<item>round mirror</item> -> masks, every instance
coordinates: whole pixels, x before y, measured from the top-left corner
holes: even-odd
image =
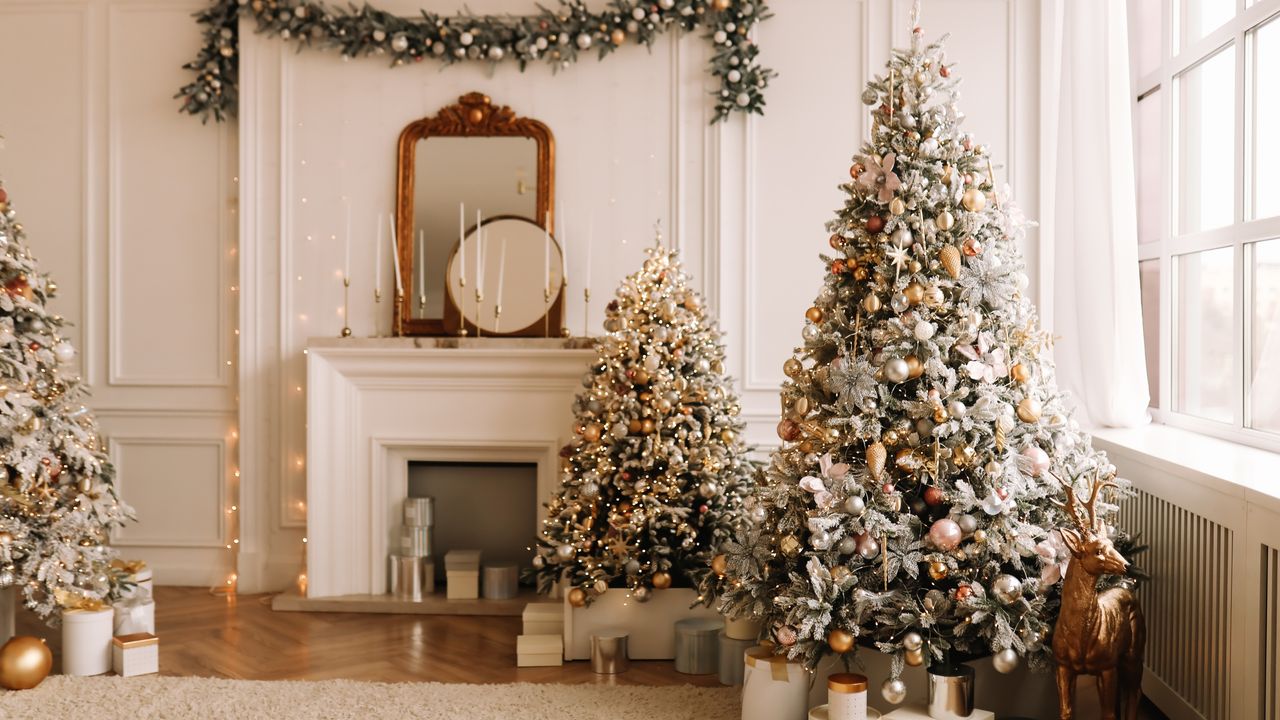
[[[544,328],[547,313],[557,302],[563,286],[563,261],[560,247],[556,240],[538,224],[526,218],[501,216],[486,220],[456,244],[447,267],[447,288],[450,302],[458,311],[468,331],[474,333],[478,326],[481,335],[543,334],[554,336],[559,334],[559,327]],[[478,302],[476,291],[478,286],[481,292]]]

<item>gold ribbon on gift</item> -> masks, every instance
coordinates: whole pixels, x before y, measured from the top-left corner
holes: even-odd
[[[83,611],[94,612],[104,610],[107,606],[101,599],[89,597],[76,592],[72,592],[59,588],[54,591],[55,601],[64,611]]]
[[[774,655],[772,647],[764,646],[759,646],[746,651],[745,660],[747,665],[754,668],[763,662],[769,665],[771,677],[774,681],[786,682],[789,678],[787,665],[790,663],[784,655]]]
[[[110,566],[113,569],[119,570],[129,575],[135,575],[146,569],[146,562],[142,560],[133,560],[127,561],[116,559],[111,561]]]

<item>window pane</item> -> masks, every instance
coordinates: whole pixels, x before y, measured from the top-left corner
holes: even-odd
[[[1255,150],[1252,154],[1254,168],[1253,199],[1253,218],[1271,217],[1280,213],[1280,135],[1276,132],[1280,124],[1280,86],[1275,77],[1280,65],[1280,19],[1273,19],[1255,31],[1253,46],[1255,55],[1253,64],[1252,85],[1255,94],[1253,128]]]
[[[1233,329],[1233,251],[1230,247],[1177,256],[1176,316],[1175,401],[1177,411],[1223,422],[1233,422],[1238,391],[1233,384],[1237,354]]]
[[[1235,0],[1181,0],[1182,12],[1181,19],[1182,37],[1184,46],[1204,37],[1235,15]]]
[[[1137,104],[1136,119],[1137,129],[1135,141],[1137,158],[1136,163],[1138,243],[1154,242],[1161,239],[1163,221],[1166,213],[1167,175],[1165,171],[1165,147],[1161,114],[1161,92],[1155,91],[1142,98]]]
[[[1251,397],[1251,426],[1258,429],[1280,433],[1280,239],[1253,244],[1253,301],[1251,311],[1252,368],[1250,389]]]
[[[1143,77],[1157,69],[1162,57],[1162,35],[1164,27],[1164,10],[1167,4],[1166,0],[1130,0],[1128,8],[1129,12],[1128,18],[1130,25],[1131,55],[1137,77]]]
[[[1151,407],[1160,407],[1159,387],[1160,351],[1159,345],[1160,331],[1160,264],[1158,259],[1139,262],[1141,305],[1147,377]]]
[[[1178,116],[1179,136],[1179,232],[1187,233],[1219,227],[1232,223],[1234,218],[1235,189],[1234,52],[1228,47],[1188,71],[1178,78],[1179,104]]]

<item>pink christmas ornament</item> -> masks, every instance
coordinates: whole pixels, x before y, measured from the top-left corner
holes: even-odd
[[[1039,477],[1045,474],[1048,470],[1050,466],[1050,460],[1047,454],[1039,447],[1035,445],[1030,445],[1022,451],[1022,456],[1029,462],[1031,474],[1035,477]]]
[[[949,518],[943,518],[934,522],[929,531],[929,537],[933,544],[941,550],[948,551],[958,546],[963,536],[963,532],[958,524]]]

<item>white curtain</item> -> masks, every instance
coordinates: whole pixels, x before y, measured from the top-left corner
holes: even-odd
[[[1145,366],[1136,243],[1136,213],[1126,3],[1109,0],[1045,0],[1047,36],[1042,47],[1045,85],[1043,154],[1046,207],[1041,208],[1043,252],[1051,254],[1051,277],[1041,280],[1052,287],[1052,313],[1045,325],[1058,338],[1055,348],[1059,385],[1073,394],[1081,422],[1109,426],[1133,426],[1148,422],[1148,387]]]

